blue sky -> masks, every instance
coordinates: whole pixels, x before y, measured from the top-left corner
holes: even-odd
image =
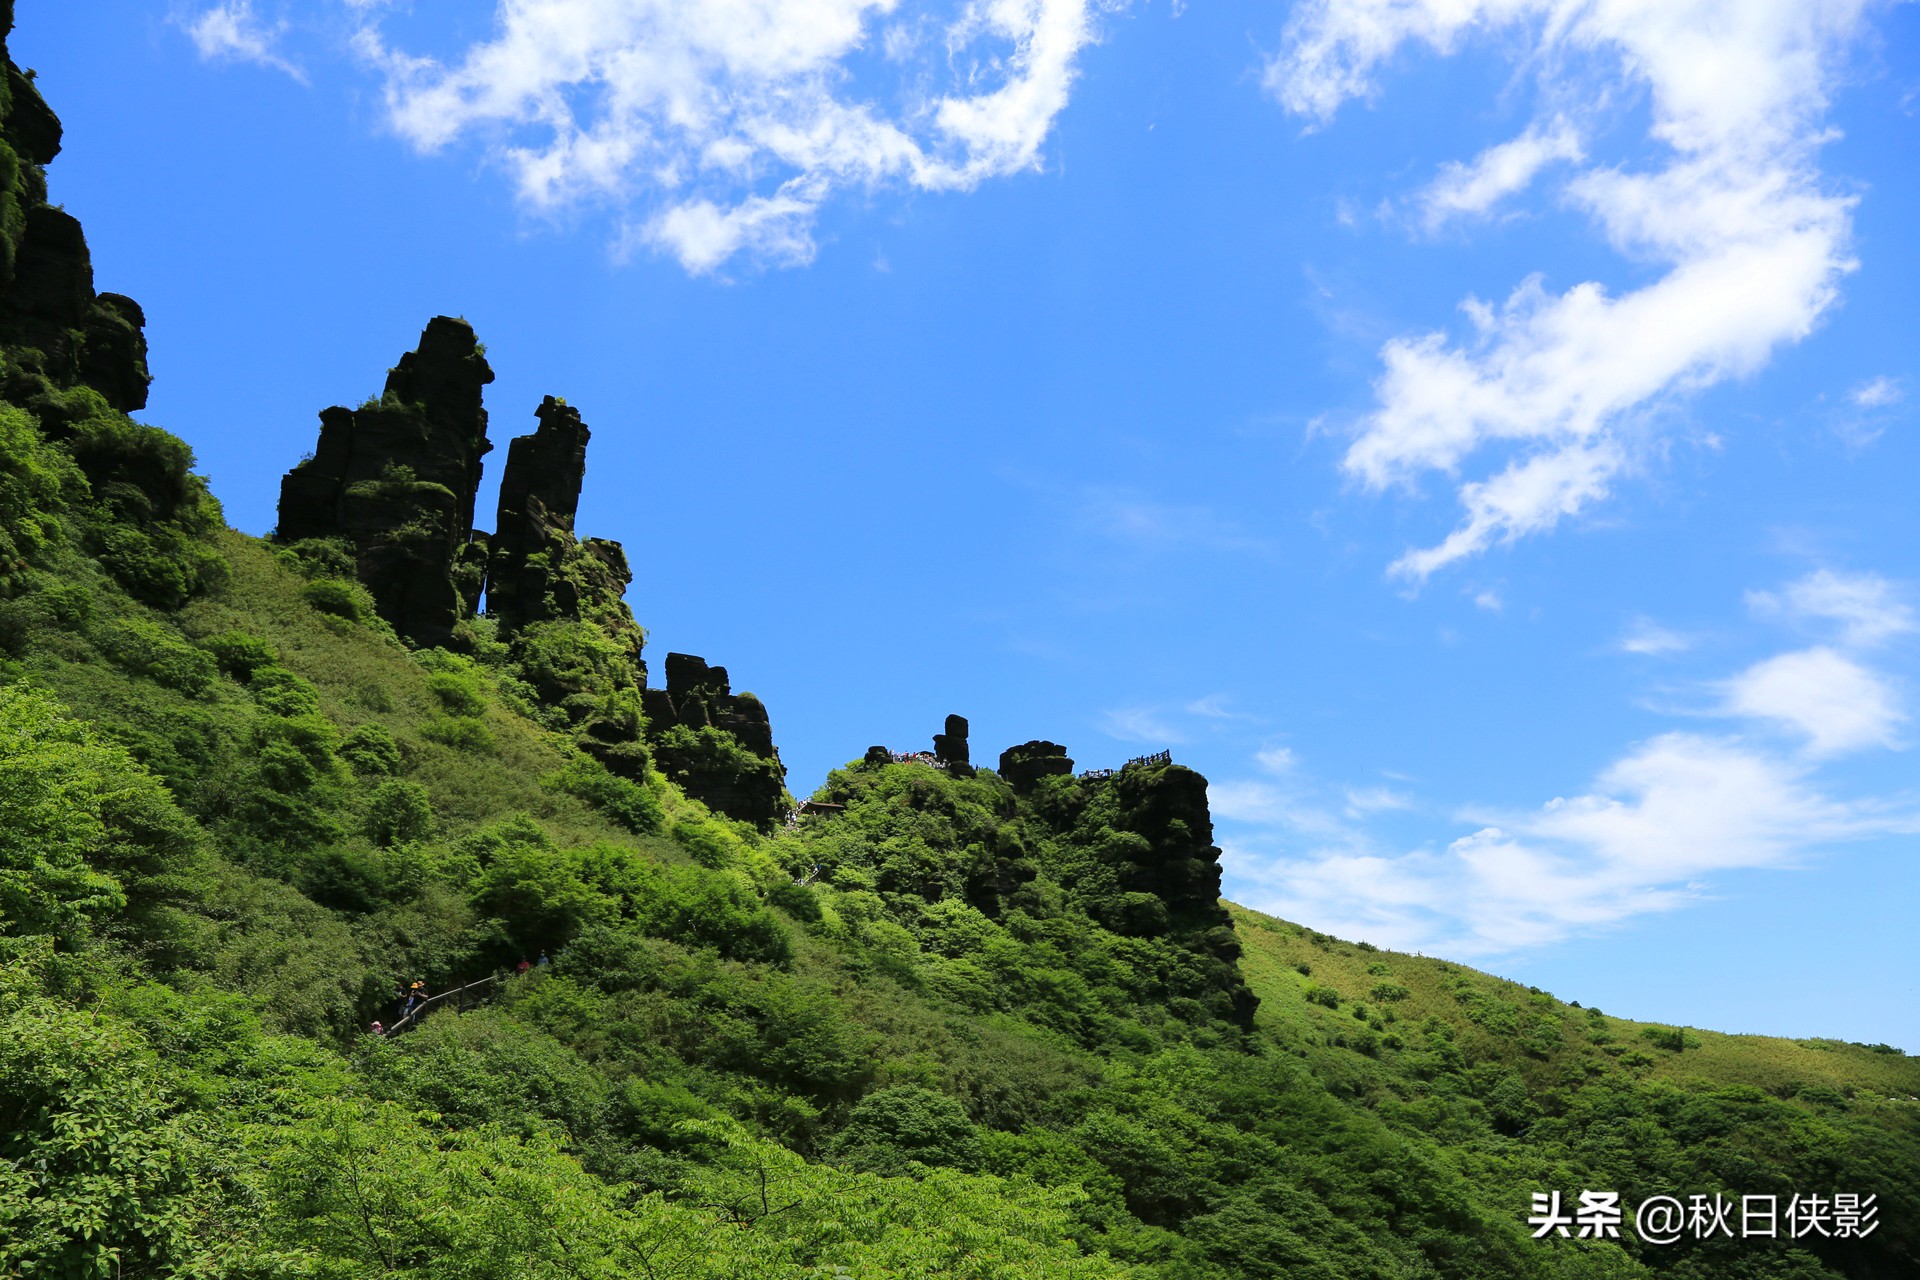
[[[797,793],[872,743],[923,747],[950,710],[971,717],[976,759],[1033,736],[1063,741],[1085,768],[1166,747],[1210,777],[1233,898],[1337,934],[1466,960],[1612,1012],[1731,1030],[1920,1045],[1920,793],[1913,781],[1920,288],[1920,9],[1840,0],[1366,0],[1288,5],[896,0],[21,1],[13,47],[69,128],[52,192],[88,226],[99,284],[144,303],[157,379],[147,417],[189,438],[238,528],[270,529],[279,476],[313,441],[319,408],[362,400],[434,313],[467,315],[490,347],[494,441],[527,431],[542,394],[563,394],[595,429],[581,531],[625,542],[651,650],[701,653],[766,700]]]

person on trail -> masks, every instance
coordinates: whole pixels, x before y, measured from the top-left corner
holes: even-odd
[[[537,967],[544,968],[548,967],[551,962],[547,954],[543,950],[539,955],[536,963]]]
[[[410,1005],[410,995],[403,980],[395,980],[394,995],[396,1011],[395,1016],[397,1020],[404,1017]]]
[[[516,968],[516,974],[524,976],[531,968],[530,962],[523,957],[519,962]]]
[[[384,1036],[385,1029],[380,1021],[376,1020],[371,1023],[370,1034],[377,1036]]]

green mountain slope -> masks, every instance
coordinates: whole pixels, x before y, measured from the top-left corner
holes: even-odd
[[[550,398],[510,448],[491,530],[472,503],[488,441],[485,352],[464,322],[438,317],[364,405],[326,410],[314,455],[290,464],[277,541],[229,531],[181,440],[135,420],[147,380],[138,306],[95,290],[79,224],[45,202],[59,123],[9,61],[0,125],[0,1276],[1027,1278],[1899,1277],[1920,1274],[1920,1066],[1888,1051],[1639,1026],[1447,964],[1341,942],[1222,904],[1204,778],[1170,760],[1081,774],[1057,744],[1029,741],[976,768],[958,716],[919,758],[877,750],[833,773],[793,821],[767,709],[700,658],[669,653],[652,679],[620,549],[572,528],[590,434],[578,411]],[[1533,1240],[1524,1220],[1534,1191],[1878,1195],[1880,1229],[1863,1239]],[[395,984],[465,994],[404,1017]]]

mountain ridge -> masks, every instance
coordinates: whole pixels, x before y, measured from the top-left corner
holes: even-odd
[[[1079,773],[1063,745],[1035,738],[976,765],[963,717],[948,717],[923,756],[873,749],[833,771],[795,815],[766,707],[701,658],[671,653],[651,685],[624,551],[573,530],[590,433],[578,409],[550,396],[509,448],[493,530],[475,529],[490,370],[471,326],[438,316],[365,405],[324,409],[316,452],[289,471],[276,539],[229,530],[184,441],[134,419],[149,381],[138,304],[95,289],[80,223],[45,202],[59,121],[9,58],[0,112],[0,1111],[0,1275],[275,1277],[1065,1277],[1206,1280],[1277,1277],[1815,1280],[1920,1275],[1920,1062],[1869,1047],[1748,1039],[1617,1019],[1460,966],[1344,942],[1222,902],[1204,777],[1166,757]],[[1623,1194],[1877,1194],[1881,1227],[1867,1237],[1535,1240],[1525,1221],[1533,1193],[1605,1187]],[[415,981],[438,991],[495,974],[495,999],[388,1035]]]

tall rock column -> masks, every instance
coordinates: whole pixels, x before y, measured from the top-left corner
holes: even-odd
[[[591,433],[577,410],[549,395],[536,410],[537,430],[511,440],[502,480],[495,532],[490,540],[486,591],[487,609],[513,646],[523,674],[549,703],[565,711],[582,747],[614,772],[636,780],[643,778],[649,760],[641,739],[641,690],[645,687],[644,635],[623,598],[632,575],[620,543],[601,539],[576,539],[574,527]]]
[[[282,481],[277,537],[285,543],[310,538],[341,538],[353,546],[360,575],[381,613],[402,636],[424,646],[444,645],[477,594],[477,582],[463,588],[455,566],[471,559],[474,505],[488,443],[482,389],[494,376],[467,321],[441,316],[428,323],[418,346],[391,369],[382,398],[355,411],[338,406],[322,411],[320,437],[314,455],[293,468]]]

